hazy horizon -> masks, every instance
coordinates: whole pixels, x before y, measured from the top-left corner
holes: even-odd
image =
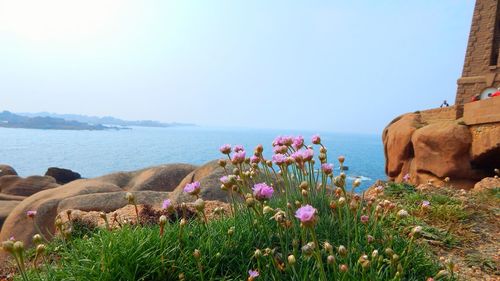
[[[474,0],[458,1],[330,1],[293,2],[287,1],[255,1],[244,3],[229,1],[98,1],[72,2],[57,0],[38,2],[0,0],[0,109],[15,112],[43,112],[114,117],[127,120],[154,120],[164,122],[194,123],[201,126],[276,129],[290,129],[379,134],[391,120],[401,114],[439,106],[444,99],[454,103],[457,81],[461,74],[474,4]]]

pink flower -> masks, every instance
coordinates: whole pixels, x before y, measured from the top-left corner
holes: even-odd
[[[284,144],[283,141],[283,137],[281,136],[279,136],[275,138],[272,145],[275,146],[282,146]]]
[[[303,163],[303,151],[301,150],[294,152],[291,156],[295,161],[296,162],[300,164],[302,161]]]
[[[184,192],[188,193],[188,194],[197,196],[201,190],[200,187],[200,182],[196,181],[192,183],[188,183],[184,188]]]
[[[162,209],[169,209],[171,206],[171,200],[169,199],[167,199],[163,201],[162,205]]]
[[[244,151],[244,147],[241,145],[235,145],[233,150],[235,151],[233,152],[237,152]]]
[[[291,146],[293,144],[294,140],[295,139],[291,136],[284,136],[282,139],[283,145],[287,146]]]
[[[295,150],[299,150],[304,144],[304,138],[302,136],[298,136],[294,138],[292,146]]]
[[[219,179],[221,183],[225,185],[229,184],[230,180],[228,176],[223,176]]]
[[[256,164],[258,164],[260,162],[260,158],[254,155],[250,157],[250,162]]]
[[[360,221],[364,224],[368,223],[369,219],[369,216],[365,215],[363,215],[360,217]]]
[[[241,151],[236,152],[233,156],[232,160],[233,164],[239,164],[244,162],[245,161],[246,153],[244,150],[239,150]]]
[[[280,165],[284,164],[286,161],[287,157],[283,154],[275,154],[272,156],[272,160],[275,164]]]
[[[33,218],[36,216],[37,212],[36,210],[30,210],[28,211],[27,211],[26,215],[28,216],[26,217]]]
[[[333,164],[331,164],[325,163],[321,165],[321,168],[323,172],[327,175],[331,174],[333,171],[333,166],[334,168]]]
[[[403,176],[403,180],[404,182],[408,182],[410,179],[410,174],[408,173]]]
[[[257,183],[259,184],[255,184],[253,188],[252,187],[254,197],[258,200],[266,200],[271,198],[273,194],[274,190],[271,186],[269,186],[265,183]]]
[[[317,209],[308,204],[296,210],[295,217],[297,218],[305,225],[315,224]]]
[[[430,203],[429,201],[423,201],[421,205],[422,208],[425,209],[429,208],[431,204]]]
[[[249,277],[249,278],[247,279],[252,280],[260,275],[258,271],[254,270],[250,270],[248,271]]]
[[[312,143],[315,144],[321,144],[321,139],[319,135],[317,134],[315,135],[313,135],[312,138]]]
[[[10,236],[9,240],[11,241],[15,241],[15,237],[14,236]]]
[[[225,144],[223,145],[219,148],[219,149],[221,153],[226,154],[230,154],[231,152],[231,145],[229,144]]]
[[[304,161],[311,161],[313,158],[314,154],[314,150],[310,149],[307,149],[303,151],[303,157]]]

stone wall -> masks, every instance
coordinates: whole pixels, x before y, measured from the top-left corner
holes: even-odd
[[[498,60],[500,44],[500,6],[497,0],[477,0],[473,16],[462,76],[458,81],[458,86],[456,100],[456,104],[463,104],[470,101],[472,97],[480,93],[488,87],[500,87],[500,65]]]

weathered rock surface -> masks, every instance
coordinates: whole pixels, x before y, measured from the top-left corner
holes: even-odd
[[[14,168],[8,165],[2,164],[0,164],[0,177],[7,175],[18,175]]]
[[[0,230],[5,220],[9,214],[20,202],[21,201],[15,201],[9,200],[11,201],[6,201],[0,200]]]
[[[473,191],[476,192],[480,192],[489,189],[500,188],[500,178],[498,177],[489,177],[482,179],[482,180],[474,185]]]
[[[466,125],[462,119],[456,119],[461,110],[455,106],[447,108],[427,110],[403,115],[395,119],[384,129],[383,136],[384,149],[386,160],[385,171],[391,181],[401,182],[406,174],[410,174],[410,182],[415,185],[427,184],[430,180],[434,186],[443,186],[445,177],[450,179],[449,185],[460,188],[471,189],[475,183],[485,177],[493,175],[493,169],[500,167],[500,123]]]
[[[65,185],[60,186],[55,188],[39,192],[27,198],[14,208],[5,221],[0,232],[0,241],[4,241],[11,236],[15,236],[17,240],[21,240],[28,246],[31,242],[31,237],[36,233],[32,220],[26,217],[26,212],[32,210],[36,210],[37,214],[33,221],[40,227],[45,236],[54,233],[54,221],[59,203],[64,199],[79,195],[95,193],[100,193],[118,191],[122,190],[117,186],[93,180],[77,180]]]
[[[146,190],[155,191],[165,191],[163,192],[171,191],[177,187],[181,180],[183,180],[186,176],[197,168],[196,166],[188,164],[168,164],[164,165],[158,166],[131,172],[123,172],[115,173],[96,178],[98,180],[114,184],[128,191],[142,191]]]
[[[54,178],[58,184],[65,184],[78,179],[82,179],[80,174],[68,169],[53,167],[51,167],[46,171],[45,176],[50,176]]]
[[[216,200],[225,202],[229,202],[228,192],[220,189],[221,184],[219,179],[225,175],[224,169],[219,166],[217,160],[207,163],[193,171],[183,179],[173,192],[172,197],[176,202],[186,202],[195,200],[195,197],[183,192],[183,188],[189,183],[196,181],[199,181],[201,185],[200,197],[206,200]],[[232,167],[228,166],[227,169],[232,170]]]
[[[418,123],[416,114],[408,114],[399,117],[392,121],[383,133],[383,139],[386,158],[387,158],[385,168],[386,174],[392,178],[402,177],[401,174],[409,171],[409,163],[412,159],[414,155],[413,150],[413,146],[411,140],[412,135],[417,129]]]
[[[58,213],[70,209],[77,209],[83,211],[95,211],[112,212],[129,204],[125,198],[126,193],[124,190],[119,192],[99,193],[79,195],[64,199],[58,204]],[[170,192],[142,191],[134,191],[130,193],[134,195],[137,204],[142,205],[146,204],[149,205],[161,205],[163,201],[169,197]]]
[[[173,190],[189,173],[195,170],[196,166],[185,164],[168,164],[144,169],[139,171],[116,173],[92,179],[79,179],[63,185],[57,185],[54,178],[36,176],[23,179],[16,176],[5,176],[0,178],[1,191],[6,193],[2,196],[17,196],[9,199],[25,198],[17,195],[31,195],[15,206],[6,219],[0,232],[0,241],[6,240],[11,236],[15,236],[17,240],[23,241],[26,245],[30,245],[32,236],[36,233],[33,222],[25,216],[28,210],[36,210],[37,214],[34,220],[45,235],[54,233],[54,221],[57,213],[69,209],[77,209],[85,211],[104,211],[109,212],[124,207],[127,203],[125,196],[126,191],[132,192],[136,197],[137,204],[158,205],[170,195],[169,191]],[[15,203],[9,203],[11,207]]]
[[[10,175],[0,177],[0,192],[4,194],[20,196],[29,196],[36,193],[47,189],[51,189],[59,186],[54,178],[46,176],[31,176],[26,178],[22,178],[18,176]]]

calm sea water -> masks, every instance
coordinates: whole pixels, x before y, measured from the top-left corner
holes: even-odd
[[[160,164],[180,162],[199,165],[222,156],[218,150],[220,145],[227,143],[244,145],[250,153],[257,144],[263,144],[268,156],[271,151],[271,144],[276,135],[303,135],[307,141],[314,132],[243,129],[227,129],[192,127],[188,128],[153,128],[135,127],[131,130],[87,131],[41,130],[27,129],[14,129],[0,128],[0,163],[12,165],[21,176],[44,174],[48,167],[54,166],[71,169],[78,172],[84,177],[94,177],[118,171],[130,171]],[[330,159],[335,159],[340,155],[346,155],[347,174],[351,178],[362,177],[364,188],[370,185],[377,179],[385,179],[383,148],[380,135],[320,133],[323,143],[327,146]]]

